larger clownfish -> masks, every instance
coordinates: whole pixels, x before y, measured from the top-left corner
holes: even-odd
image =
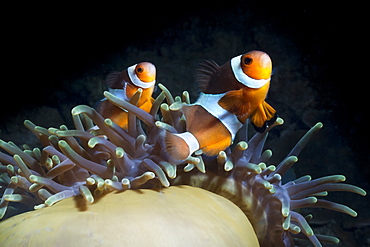
[[[121,72],[113,72],[108,75],[106,81],[109,92],[124,100],[129,101],[138,89],[142,88],[142,93],[137,105],[137,106],[148,113],[152,107],[153,100],[152,95],[155,87],[156,77],[156,68],[151,62],[142,62],[131,66]],[[124,110],[123,110],[109,102],[105,97],[98,104],[96,108],[99,113],[105,118],[110,118],[115,123],[127,130],[128,122],[128,113]]]
[[[195,151],[201,149],[204,154],[208,156],[213,156],[224,150],[231,145],[237,132],[249,118],[257,131],[264,132],[268,124],[275,122],[276,118],[276,113],[275,109],[265,102],[269,87],[272,71],[272,63],[270,57],[264,52],[255,50],[233,58],[228,62],[221,66],[212,61],[207,61],[200,66],[196,78],[201,90],[200,96],[194,104],[183,105],[181,109],[186,120],[186,132],[178,134],[167,132],[165,137],[166,151],[175,159],[181,161],[185,160]]]

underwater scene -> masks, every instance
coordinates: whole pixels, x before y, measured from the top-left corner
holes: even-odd
[[[64,6],[63,14],[38,12],[17,13],[23,22],[5,27],[7,47],[4,51],[5,73],[10,75],[10,87],[2,87],[3,99],[8,93],[10,99],[0,110],[0,246],[151,246],[370,246],[370,169],[369,136],[365,119],[367,111],[367,93],[362,83],[364,70],[359,68],[362,44],[355,38],[358,34],[346,26],[358,26],[361,20],[342,18],[352,11],[352,7],[338,6],[334,9],[313,4],[288,6],[277,3],[265,4],[259,1],[205,1],[195,6],[183,4],[173,11],[157,3],[125,10],[100,9],[90,13]]]

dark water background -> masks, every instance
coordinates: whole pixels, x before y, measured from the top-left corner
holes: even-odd
[[[311,174],[314,178],[326,175],[343,174],[347,176],[347,182],[362,187],[369,192],[370,162],[368,124],[367,54],[365,23],[364,6],[355,3],[331,4],[308,2],[291,5],[275,2],[247,1],[202,1],[202,3],[178,2],[145,4],[140,2],[134,3],[130,6],[90,6],[78,7],[73,5],[37,6],[9,6],[3,9],[10,15],[2,21],[2,36],[1,54],[3,78],[1,92],[3,102],[0,111],[0,138],[20,144],[36,142],[21,124],[25,118],[45,127],[58,126],[65,123],[71,127],[70,109],[79,104],[92,105],[101,98],[104,90],[104,79],[110,71],[123,69],[140,61],[152,61],[157,67],[157,81],[163,83],[176,95],[187,89],[195,101],[198,92],[192,76],[198,63],[205,59],[213,59],[221,65],[233,57],[253,49],[261,49],[270,54],[275,69],[268,100],[285,120],[285,124],[273,130],[266,146],[274,152],[273,162],[278,163],[301,136],[318,121],[323,121],[324,127],[302,154],[294,172],[296,176]],[[356,219],[339,214],[317,211],[316,231],[328,232],[341,237],[345,246],[364,246],[369,243],[369,214],[365,209],[369,207],[369,198],[343,193],[334,193],[333,200],[347,204],[360,213]]]

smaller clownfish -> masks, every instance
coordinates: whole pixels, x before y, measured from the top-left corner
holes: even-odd
[[[131,66],[121,72],[113,72],[108,75],[106,81],[109,92],[123,100],[129,101],[138,89],[142,88],[142,93],[137,105],[138,107],[147,112],[149,112],[152,106],[153,100],[152,95],[155,87],[156,77],[156,68],[151,62],[142,62]],[[128,113],[120,108],[114,105],[105,98],[98,102],[96,109],[104,118],[110,118],[115,123],[127,130],[128,122]]]
[[[186,120],[186,132],[177,134],[166,131],[165,140],[166,150],[168,154],[176,160],[180,161],[184,161],[194,152],[201,149],[204,154],[208,156],[214,156],[231,145],[237,132],[241,128],[248,118],[258,132],[264,132],[268,124],[274,123],[277,117],[275,109],[265,102],[269,87],[272,71],[272,63],[270,57],[264,52],[255,50],[233,58],[228,62],[221,66],[212,61],[207,61],[200,66],[196,78],[201,90],[200,96],[194,104],[183,105],[181,109]]]

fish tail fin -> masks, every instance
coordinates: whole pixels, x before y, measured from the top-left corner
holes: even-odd
[[[178,134],[171,133],[167,131],[165,137],[166,150],[169,155],[173,158],[180,161],[186,160],[193,152],[199,149],[199,144],[196,138],[189,132]]]
[[[263,133],[266,129],[267,125],[274,123],[277,119],[276,110],[266,102],[264,101],[257,109],[251,117],[251,122],[256,130],[257,131]]]

